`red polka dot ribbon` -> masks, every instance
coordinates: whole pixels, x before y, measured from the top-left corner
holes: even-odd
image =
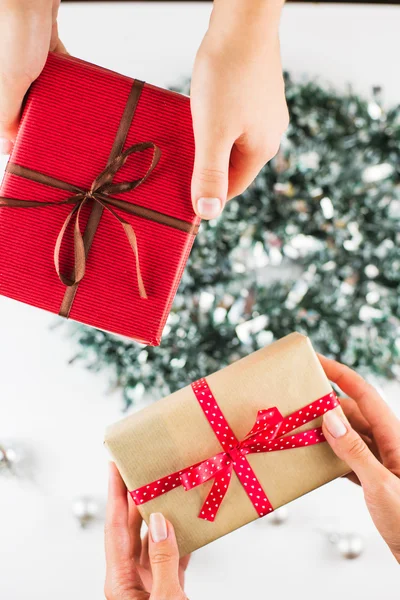
[[[137,489],[130,493],[135,503],[139,505],[181,486],[188,491],[212,479],[214,480],[212,487],[202,507],[198,516],[204,520],[213,521],[228,489],[233,471],[244,488],[257,513],[261,517],[273,511],[273,508],[247,459],[248,454],[279,451],[314,445],[326,441],[320,427],[296,433],[292,432],[339,405],[339,401],[333,391],[284,418],[276,407],[259,411],[254,426],[241,442],[236,438],[211,391],[205,377],[191,384],[193,391],[209,423],[222,447],[223,451],[208,459]]]

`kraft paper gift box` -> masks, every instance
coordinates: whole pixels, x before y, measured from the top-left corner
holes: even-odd
[[[105,443],[145,521],[152,512],[161,512],[174,524],[181,555],[185,555],[348,472],[348,467],[336,457],[323,437],[319,415],[337,405],[337,400],[308,338],[298,333],[294,333],[264,348],[193,384],[185,387],[108,428]],[[258,425],[253,427],[258,414]],[[242,449],[236,448],[239,440]]]
[[[194,152],[194,142],[189,98],[118,74],[75,58],[50,53],[44,70],[27,95],[18,134],[0,191],[0,294],[104,330],[124,335],[150,345],[158,344],[200,222],[192,209],[190,189]],[[84,243],[76,226],[78,220]]]

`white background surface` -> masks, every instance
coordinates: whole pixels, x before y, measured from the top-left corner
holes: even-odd
[[[104,568],[101,524],[83,532],[78,529],[71,515],[71,502],[74,497],[86,493],[105,501],[107,458],[101,446],[105,425],[119,418],[121,404],[118,395],[106,395],[107,377],[91,374],[78,366],[68,366],[67,361],[75,351],[63,329],[48,330],[57,318],[0,297],[0,439],[12,438],[24,442],[34,457],[35,475],[33,483],[0,479],[0,600],[97,600],[102,598]],[[384,595],[387,600],[398,598],[398,567],[371,524],[359,490],[346,481],[338,481],[298,501],[291,506],[289,523],[278,527],[264,519],[200,551],[194,556],[188,577],[187,592],[191,600],[297,598],[334,600],[338,598],[371,600]],[[60,17],[61,34],[70,52],[83,58],[159,85],[166,85],[190,73],[195,53],[206,27],[211,6],[207,4],[111,4],[63,5]],[[400,86],[395,56],[399,54],[400,7],[289,5],[285,9],[282,27],[283,65],[297,76],[308,73],[342,87],[350,81],[356,90],[367,94],[372,85],[383,85],[388,104],[400,99]],[[365,554],[353,563],[341,560],[317,529],[331,526],[363,534],[366,544]],[[389,401],[396,407],[399,388],[392,384],[386,387]],[[96,14],[96,27],[91,23]]]

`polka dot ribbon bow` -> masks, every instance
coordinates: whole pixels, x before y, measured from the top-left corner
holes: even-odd
[[[147,502],[168,492],[177,487],[182,486],[188,491],[212,479],[214,483],[199,513],[199,518],[213,522],[228,489],[233,470],[245,490],[260,518],[274,510],[247,459],[248,454],[279,451],[314,445],[325,441],[321,427],[293,433],[297,429],[339,405],[339,401],[333,391],[284,418],[276,407],[259,411],[254,426],[241,442],[236,438],[211,391],[206,380],[202,378],[192,384],[193,391],[209,423],[222,447],[223,451],[208,459],[160,479],[131,492],[131,496],[137,505]]]

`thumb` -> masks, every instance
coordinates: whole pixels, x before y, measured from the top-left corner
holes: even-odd
[[[230,155],[232,146],[223,139],[219,139],[214,135],[207,136],[203,129],[201,135],[196,135],[196,129],[195,132],[196,150],[194,168],[192,179],[192,196],[193,208],[197,215],[204,219],[212,219],[218,217],[221,213],[225,205],[227,198]]]
[[[370,485],[377,481],[386,470],[383,466],[372,453],[364,441],[360,436],[351,426],[345,416],[341,407],[338,407],[323,414],[323,432],[327,441],[337,456],[349,465],[352,470],[358,477],[362,486]]]
[[[174,531],[172,525],[164,517],[161,513],[154,513],[150,515],[149,555],[153,578],[153,583],[151,596],[151,600],[155,600],[161,598],[164,600],[183,600],[185,597],[179,581],[179,553]]]

